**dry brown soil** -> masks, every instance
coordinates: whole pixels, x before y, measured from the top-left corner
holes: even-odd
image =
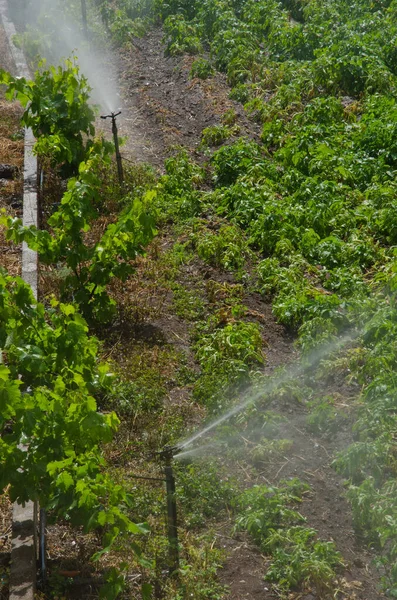
[[[22,204],[23,139],[22,131],[19,122],[22,111],[18,103],[9,103],[4,97],[4,93],[0,86],[0,164],[14,165],[17,169],[14,179],[0,179],[0,210],[5,209],[10,216],[21,216]],[[20,248],[6,241],[3,229],[0,225],[0,266],[4,267],[12,275],[20,275]],[[13,73],[14,67],[8,48],[5,33],[0,25],[0,67]]]

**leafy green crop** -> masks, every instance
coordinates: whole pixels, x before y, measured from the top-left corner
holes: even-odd
[[[190,242],[200,258],[206,262],[213,265],[226,270],[240,272],[250,254],[247,242],[238,228],[228,225],[221,225],[218,232],[204,228],[192,233],[190,237]]]
[[[231,98],[244,103],[248,116],[262,126],[261,143],[240,139],[217,150],[210,159],[214,189],[201,196],[195,215],[204,204],[244,231],[252,247],[262,255],[258,271],[260,292],[273,301],[273,310],[278,320],[295,331],[303,351],[312,351],[318,344],[359,328],[364,331],[360,352],[348,360],[350,376],[362,386],[360,409],[355,427],[356,442],[336,460],[336,467],[351,480],[353,506],[359,522],[359,509],[354,494],[368,495],[367,505],[389,507],[391,483],[396,476],[395,419],[396,317],[395,313],[396,243],[397,237],[395,204],[397,55],[394,47],[397,34],[395,2],[359,0],[352,5],[343,0],[308,1],[246,0],[230,2],[215,0],[193,2],[157,0],[154,7],[159,17],[179,24],[184,33],[189,32],[210,51],[211,64],[224,73],[232,87]],[[373,540],[382,531],[382,562],[391,594],[395,594],[397,575],[395,570],[393,517],[378,520],[367,517],[368,536]],[[200,362],[213,355],[221,389],[227,390],[229,355],[224,363],[218,347],[222,336],[213,330],[203,338],[210,349],[207,357],[203,345],[197,345]],[[197,246],[205,260],[221,262],[227,236],[206,235]],[[321,432],[333,427],[334,408],[329,402],[316,403],[308,424]],[[289,527],[288,553],[295,556],[297,570],[307,563],[305,551],[294,553],[307,533]],[[214,381],[209,373],[202,374],[199,399],[213,397]],[[316,556],[315,539],[309,531],[306,542]],[[323,574],[328,587],[332,578],[325,566]],[[275,568],[276,577],[282,576],[282,555],[279,569]]]
[[[201,337],[196,346],[196,355],[201,364],[204,371],[210,372],[217,368],[225,362],[235,361],[247,365],[261,364],[265,360],[262,351],[262,339],[258,325],[253,323],[238,322],[227,324],[222,328]]]
[[[202,464],[193,464],[185,465],[178,469],[177,482],[178,482],[177,491],[178,501],[184,515],[185,521],[190,528],[199,528],[206,524],[207,520],[218,516],[220,511],[224,511],[230,507],[232,501],[236,495],[236,482],[223,475],[215,463],[206,462]]]
[[[1,356],[0,373],[1,405],[0,427],[1,488],[9,486],[10,499],[19,503],[37,500],[42,508],[47,508],[89,531],[99,528],[103,533],[103,552],[107,551],[121,534],[143,534],[147,529],[132,522],[124,511],[130,500],[122,486],[117,484],[105,473],[101,445],[111,439],[118,425],[118,417],[113,413],[103,414],[98,412],[95,395],[110,386],[113,379],[106,365],[98,362],[98,340],[88,336],[87,324],[74,307],[54,301],[48,310],[34,300],[30,287],[18,278],[14,278],[0,272],[0,346]]]
[[[316,531],[298,524],[306,521],[292,506],[301,501],[302,495],[309,490],[308,486],[296,479],[286,482],[281,482],[281,487],[255,486],[245,491],[236,501],[237,511],[236,528],[248,531],[263,552],[271,556],[271,563],[266,575],[266,579],[275,583],[281,592],[300,586],[304,588],[314,586],[320,595],[324,595],[331,590],[335,579],[335,568],[342,565],[341,556],[336,550],[333,542],[318,541]]]
[[[25,109],[22,119],[24,125],[31,128],[37,140],[34,147],[37,154],[48,156],[55,167],[67,163],[76,171],[80,162],[86,158],[88,151],[92,145],[92,140],[89,136],[94,135],[94,124],[95,114],[93,108],[88,104],[90,88],[86,77],[80,75],[78,65],[70,60],[66,60],[64,67],[51,67],[44,69],[46,63],[42,62],[32,81],[28,81],[23,78],[15,78],[5,71],[0,71],[0,82],[7,85],[7,98],[19,100]]]
[[[197,54],[202,50],[202,46],[194,25],[187,22],[181,14],[171,15],[165,20],[164,24],[165,40],[167,40],[166,52],[171,56],[184,53]]]
[[[101,182],[96,174],[99,164],[104,160],[102,145],[92,148],[87,161],[79,165],[79,177],[70,179],[59,208],[47,221],[52,231],[40,230],[33,226],[24,227],[20,219],[9,218],[5,220],[8,227],[7,237],[19,243],[23,240],[33,249],[38,251],[40,260],[47,264],[62,263],[66,266],[60,288],[62,299],[76,302],[87,319],[107,322],[115,311],[115,302],[109,298],[106,288],[113,276],[123,280],[133,271],[133,265],[131,261],[144,252],[145,247],[154,235],[154,220],[149,211],[148,204],[152,196],[148,191],[143,200],[135,199],[130,207],[126,208],[115,223],[110,223],[98,240],[94,242],[87,236],[99,214],[97,209],[100,199]]]
[[[190,73],[190,77],[194,78],[196,77],[204,80],[208,78],[214,74],[214,69],[209,61],[204,59],[196,59],[192,64]]]

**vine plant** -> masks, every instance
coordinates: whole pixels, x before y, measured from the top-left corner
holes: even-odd
[[[0,71],[0,82],[8,85],[7,98],[18,98],[26,108],[22,120],[25,125],[31,127],[37,139],[35,149],[38,154],[49,157],[53,165],[62,166],[63,172],[67,172],[69,167],[78,174],[69,180],[59,208],[48,219],[49,231],[23,226],[21,219],[3,218],[2,222],[8,227],[7,238],[17,243],[24,241],[34,250],[38,251],[40,260],[46,264],[65,265],[61,272],[60,294],[62,300],[75,302],[87,320],[104,322],[109,321],[115,310],[115,303],[108,296],[106,287],[114,276],[123,280],[133,271],[132,260],[142,253],[155,234],[154,219],[150,212],[150,201],[154,195],[149,193],[141,200],[136,198],[121,214],[115,222],[109,224],[102,236],[96,240],[94,235],[88,235],[101,213],[101,180],[98,174],[101,166],[109,163],[113,145],[101,139],[83,139],[83,135],[96,134],[93,124],[94,113],[88,102],[90,89],[85,78],[79,74],[78,66],[68,60],[63,67],[37,71],[33,81],[13,77],[4,71]]]
[[[144,252],[145,247],[155,234],[154,218],[150,214],[149,203],[153,195],[149,193],[141,200],[135,199],[131,205],[121,213],[116,222],[109,224],[104,233],[95,244],[88,235],[99,215],[100,193],[101,182],[96,173],[100,162],[107,159],[106,150],[101,144],[98,149],[92,148],[87,161],[81,163],[79,169],[79,177],[70,179],[59,209],[47,220],[52,232],[38,229],[34,226],[24,227],[20,219],[9,217],[3,220],[8,226],[7,237],[17,243],[24,241],[33,249],[38,251],[40,259],[45,264],[65,264],[60,287],[61,298],[65,300],[73,300],[87,319],[104,322],[109,321],[115,310],[115,303],[107,294],[106,287],[114,276],[124,281],[133,270],[132,260]]]
[[[6,97],[11,100],[15,98],[21,103],[25,110],[22,117],[22,124],[31,128],[37,140],[34,148],[37,154],[49,156],[53,166],[64,165],[69,165],[71,171],[76,172],[79,164],[85,157],[89,149],[93,143],[92,138],[95,132],[94,124],[95,114],[93,107],[88,102],[91,89],[86,78],[80,74],[76,60],[67,59],[64,66],[45,68],[45,61],[41,61],[33,79],[29,81],[22,77],[14,77],[4,70],[0,70],[0,83],[7,86]]]
[[[2,488],[9,486],[10,500],[22,503],[36,499],[43,508],[51,509],[56,516],[66,517],[74,524],[82,526],[85,532],[100,528],[103,533],[103,549],[96,557],[111,548],[116,539],[125,533],[139,535],[146,533],[146,526],[133,523],[128,516],[129,498],[122,486],[115,483],[106,473],[100,444],[111,440],[118,425],[116,413],[102,414],[98,411],[95,396],[101,390],[109,388],[113,379],[107,366],[98,361],[98,340],[88,334],[88,326],[75,307],[53,300],[48,311],[41,303],[35,303],[30,287],[20,279],[9,276],[2,271],[0,275],[0,346],[1,352],[0,375],[0,459],[2,466],[0,482]],[[121,577],[111,573],[114,585],[107,585],[106,599],[117,597]],[[139,546],[133,543],[135,550],[139,555]]]
[[[76,174],[69,181],[59,207],[48,220],[48,231],[23,226],[21,220],[1,217],[9,238],[18,243],[24,241],[38,253],[42,262],[59,266],[62,273],[59,299],[53,298],[44,304],[36,302],[28,285],[4,272],[0,272],[0,433],[1,488],[8,486],[11,500],[20,503],[36,499],[42,508],[51,509],[55,516],[65,517],[88,532],[97,528],[102,534],[103,548],[94,558],[109,550],[121,535],[144,535],[148,529],[131,521],[128,511],[131,499],[121,485],[114,482],[107,473],[101,445],[111,440],[119,422],[115,413],[103,414],[98,411],[96,397],[110,387],[113,379],[108,367],[98,361],[99,341],[90,335],[86,319],[108,321],[116,308],[105,288],[114,276],[124,280],[133,269],[132,260],[142,252],[155,233],[153,217],[149,214],[150,193],[141,200],[135,198],[115,220],[108,219],[109,224],[102,235],[93,234],[93,225],[101,215],[101,192],[100,167],[109,163],[112,144],[94,138],[94,111],[88,103],[89,86],[74,62],[66,61],[65,67],[37,71],[33,81],[13,77],[4,71],[0,71],[0,82],[8,86],[8,99],[18,98],[24,106],[23,124],[32,128],[37,139],[35,150],[38,155],[50,157],[50,164],[64,174]],[[109,600],[116,598],[123,586],[123,574],[111,568],[101,596]],[[142,562],[139,545],[133,542],[133,548]],[[141,591],[146,597],[149,591],[145,583]]]

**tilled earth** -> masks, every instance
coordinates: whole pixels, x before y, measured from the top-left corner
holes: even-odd
[[[163,34],[161,29],[154,29],[145,38],[137,40],[132,44],[131,49],[122,51],[119,56],[119,82],[123,104],[123,113],[120,119],[119,133],[128,137],[123,153],[136,161],[147,161],[161,168],[172,147],[181,145],[191,151],[197,159],[203,160],[203,155],[197,152],[202,130],[207,127],[219,124],[221,116],[229,109],[233,108],[238,115],[241,135],[258,138],[260,130],[258,125],[247,120],[241,105],[229,99],[225,77],[219,74],[207,80],[192,79],[188,76],[194,57],[168,57],[164,56]]]

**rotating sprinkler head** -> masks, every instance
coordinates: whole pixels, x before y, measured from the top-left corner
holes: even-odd
[[[170,464],[170,463],[175,456],[181,452],[181,448],[177,446],[171,446],[167,445],[162,450],[157,453],[159,457],[161,460],[165,461],[166,464]]]
[[[115,112],[111,112],[111,114],[107,115],[101,115],[101,119],[105,119],[104,120],[108,118],[112,119],[112,124],[115,123],[116,119],[116,117],[120,115],[121,114],[121,110],[120,109],[117,113]]]
[[[114,141],[117,165],[119,181],[120,185],[122,186],[124,182],[124,176],[123,171],[122,160],[119,148],[118,133],[116,121],[117,116],[121,115],[121,109],[117,112],[112,112],[108,115],[102,115],[101,118],[105,120],[110,118],[112,122],[112,130]]]

